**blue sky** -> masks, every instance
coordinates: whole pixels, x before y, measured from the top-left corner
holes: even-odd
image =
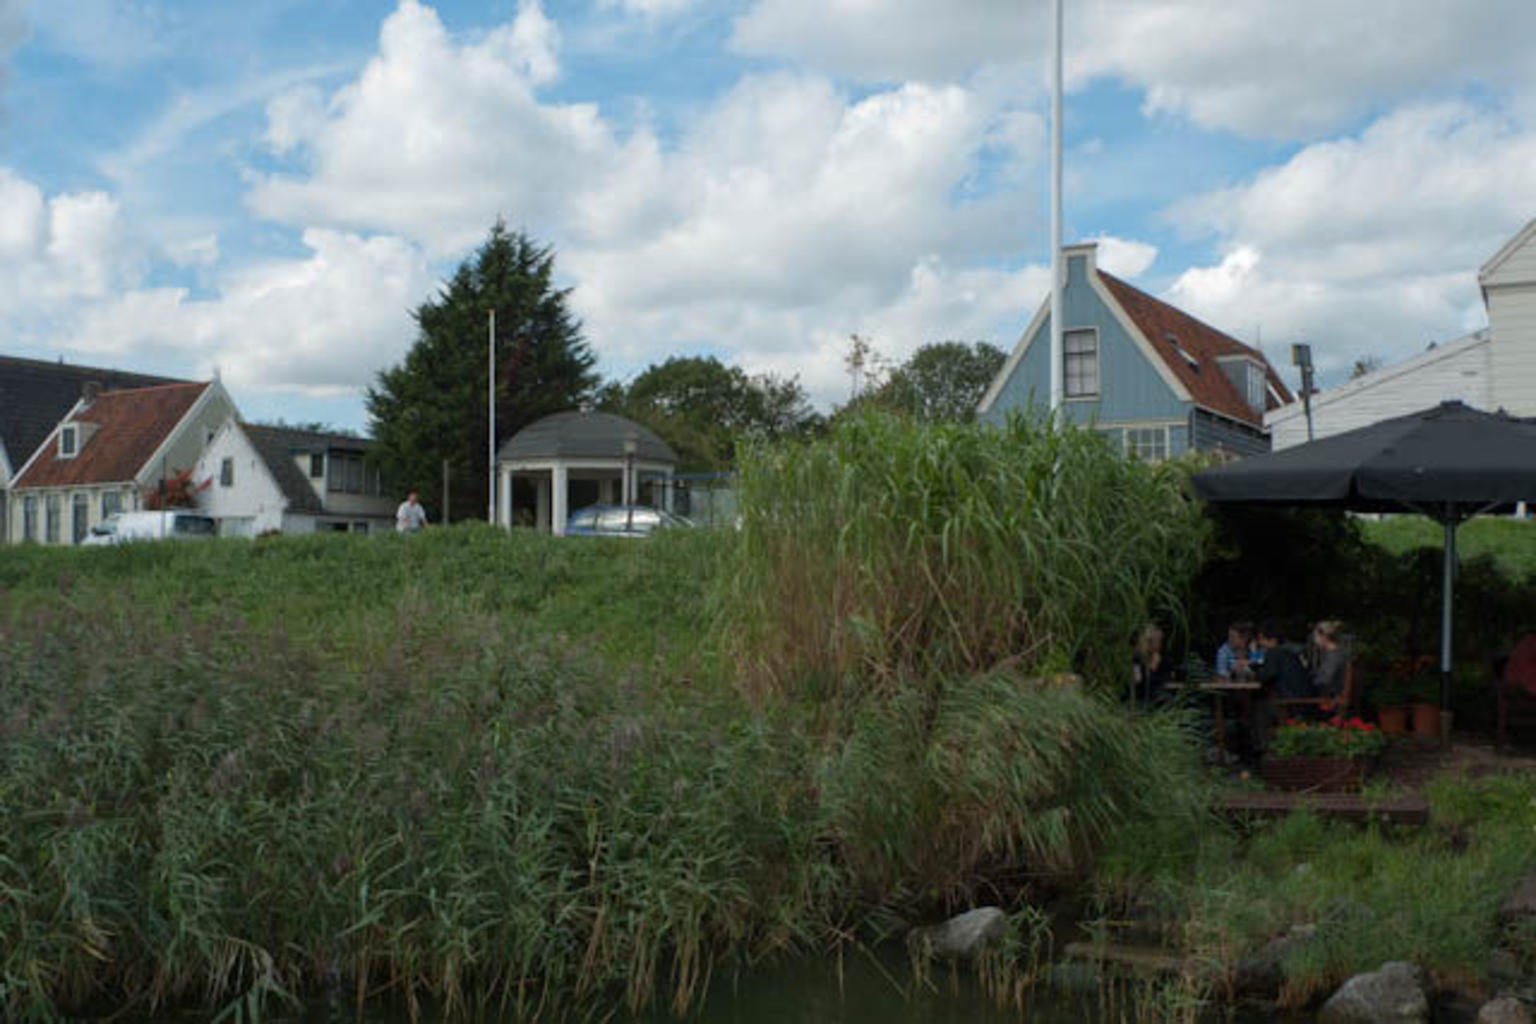
[[[842,354],[855,331],[897,360],[925,341],[962,337],[1011,346],[1045,289],[1047,4],[1007,0],[545,0],[440,3],[255,0],[238,5],[158,0],[0,1],[0,314],[7,353],[224,378],[245,414],[366,427],[361,391],[412,342],[410,313],[500,217],[552,245],[604,374],[622,377],[669,355],[709,351],[754,370],[798,375],[822,405],[847,394]],[[1271,353],[1306,339],[1332,379],[1360,356],[1397,359],[1483,324],[1475,269],[1536,213],[1536,75],[1523,48],[1536,30],[1536,6],[1523,0],[1359,0],[1347,6],[1321,0],[1068,0],[1067,241],[1101,238],[1101,264]]]

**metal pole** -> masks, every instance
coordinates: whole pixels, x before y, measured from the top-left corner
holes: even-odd
[[[490,308],[489,313],[488,336],[489,368],[488,389],[489,422],[488,441],[488,502],[487,523],[496,524],[496,413],[495,394],[496,390],[495,333],[495,308]]]
[[[1310,362],[1302,368],[1302,380],[1304,412],[1307,430],[1307,437],[1309,442],[1314,441],[1314,428],[1312,412],[1311,399],[1313,388],[1313,368]]]
[[[1449,710],[1452,654],[1452,615],[1456,552],[1456,534],[1457,524],[1453,507],[1447,503],[1444,522],[1444,552],[1441,639],[1441,710]]]
[[[1050,318],[1051,324],[1050,347],[1051,368],[1050,379],[1050,406],[1053,417],[1059,413],[1064,397],[1064,361],[1062,311],[1062,162],[1063,0],[1053,0],[1053,32],[1051,134],[1051,209],[1050,213],[1051,275]]]

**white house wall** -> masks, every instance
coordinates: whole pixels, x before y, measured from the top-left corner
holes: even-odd
[[[49,496],[58,496],[61,503],[60,533],[59,546],[73,545],[73,506],[77,495],[85,497],[87,504],[87,529],[101,524],[107,518],[101,514],[103,495],[109,492],[118,493],[121,511],[135,511],[141,507],[140,494],[131,484],[114,483],[102,485],[71,485],[53,488],[28,488],[20,492],[9,492],[6,503],[9,525],[9,536],[14,543],[23,541],[24,533],[26,498],[33,497],[37,500],[37,529],[35,543],[46,543],[46,518],[47,500]]]
[[[147,486],[162,478],[172,476],[179,471],[195,467],[206,446],[225,422],[238,416],[237,410],[222,386],[215,380],[201,399],[196,403],[163,446],[140,471],[139,478],[141,485]]]
[[[1491,287],[1486,290],[1490,328],[1493,339],[1493,374],[1492,405],[1514,414],[1526,416],[1536,415],[1536,272],[1531,283]],[[1528,245],[1513,255],[1536,257],[1536,246]]]
[[[1459,400],[1478,408],[1490,407],[1490,345],[1485,335],[1453,341],[1404,363],[1382,369],[1312,397],[1315,437],[1322,438],[1427,408],[1446,400]],[[1270,412],[1265,421],[1270,428],[1273,451],[1307,442],[1307,424],[1300,401]]]
[[[287,501],[260,456],[243,431],[230,422],[218,432],[197,463],[194,479],[198,482],[209,481],[207,488],[197,495],[200,509],[219,520],[221,535],[254,536],[274,530],[283,530]],[[226,487],[221,481],[221,468],[225,458],[233,459],[233,484]]]

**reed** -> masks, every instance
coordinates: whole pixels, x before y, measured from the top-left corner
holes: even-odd
[[[758,692],[781,692],[791,686],[894,688],[905,680],[971,675],[1003,666],[1077,668],[1092,679],[1121,679],[1132,636],[1152,612],[1179,618],[1189,579],[1198,567],[1205,528],[1185,494],[1179,470],[1125,460],[1092,431],[1035,418],[1014,418],[1002,427],[929,424],[873,413],[841,422],[827,439],[754,450],[740,470],[742,537],[723,582],[736,650]]]
[[[394,1001],[413,1015],[553,1017],[618,1005],[689,1012],[718,973],[769,956],[876,938],[888,921],[960,906],[985,890],[993,868],[1054,873],[1081,869],[1090,851],[1139,821],[1196,814],[1188,744],[1176,718],[1133,719],[1086,688],[1033,683],[1018,664],[975,676],[966,658],[919,659],[900,637],[869,649],[908,652],[872,676],[922,666],[930,685],[857,687],[853,701],[770,701],[738,684],[733,611],[712,632],[706,610],[760,540],[762,512],[736,531],[589,545],[464,527],[407,538],[324,537],[61,552],[9,549],[0,561],[0,920],[0,1016],[32,1019],[189,1006],[244,1021],[322,993],[342,1002]],[[1021,965],[987,967],[995,989],[1015,995],[1039,936],[1020,946]],[[965,630],[932,640],[954,652],[992,633]],[[956,451],[991,450],[998,437],[954,435]],[[957,584],[918,598],[927,613],[961,594]],[[1044,432],[1064,463],[1082,439]],[[980,548],[956,562],[956,580],[980,569]],[[868,524],[870,558],[894,528]],[[1111,617],[1118,655],[1131,605]],[[1157,472],[1137,468],[1135,487],[1163,487]],[[1058,622],[1035,608],[1008,622]],[[785,572],[810,572],[812,560],[787,558]],[[1118,550],[1081,533],[1083,550]],[[1066,571],[1048,557],[1033,574]]]

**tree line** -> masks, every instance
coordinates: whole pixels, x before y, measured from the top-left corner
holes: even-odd
[[[970,420],[981,395],[1004,361],[1004,353],[987,343],[941,342],[924,346],[899,365],[881,357],[869,340],[854,336],[849,362],[856,382],[850,399],[827,416],[814,409],[798,376],[748,372],[712,356],[675,356],[650,366],[628,380],[602,380],[595,371],[596,358],[569,306],[570,290],[555,285],[555,251],[498,221],[478,250],[462,262],[437,293],[412,312],[418,336],[401,362],[380,372],[365,397],[375,443],[371,456],[394,487],[439,496],[446,466],[449,505],[455,519],[481,516],[487,506],[489,409],[488,310],[495,309],[497,445],[549,413],[581,406],[619,414],[650,427],[678,452],[681,471],[728,470],[743,444],[817,435],[837,418],[874,405],[924,420]]]

